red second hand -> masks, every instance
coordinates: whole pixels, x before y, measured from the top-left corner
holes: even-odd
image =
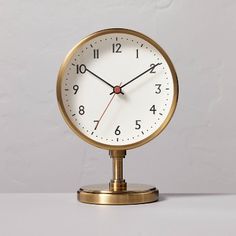
[[[116,94],[115,92],[112,97],[106,107],[99,119],[96,126],[95,125],[95,130],[96,130],[100,122],[106,111],[110,105]],[[121,82],[119,86],[121,86],[122,83]]]

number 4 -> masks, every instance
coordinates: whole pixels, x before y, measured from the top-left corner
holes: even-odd
[[[151,112],[152,110],[153,114],[155,114],[156,110],[157,112],[155,105],[152,105],[150,109]]]

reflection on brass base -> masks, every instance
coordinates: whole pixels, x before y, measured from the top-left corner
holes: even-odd
[[[103,184],[105,185],[93,185],[81,187],[79,191],[77,192],[77,196],[78,200],[84,203],[96,204],[113,205],[120,205],[137,204],[148,203],[158,201],[159,194],[158,190],[154,187],[148,185],[136,184],[127,184],[127,190],[115,191],[109,189],[109,185],[107,184]]]

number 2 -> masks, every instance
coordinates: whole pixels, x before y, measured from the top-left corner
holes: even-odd
[[[150,69],[150,73],[156,73],[156,71],[154,71],[155,67],[153,66],[155,66],[155,64],[151,64],[150,67],[154,67],[152,69]]]

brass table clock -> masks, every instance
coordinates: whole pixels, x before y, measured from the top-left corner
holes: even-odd
[[[175,110],[178,97],[178,82],[174,68],[168,56],[158,44],[148,37],[138,32],[120,28],[113,28],[99,31],[90,35],[81,41],[69,52],[60,68],[57,83],[57,98],[61,112],[68,126],[83,140],[99,148],[107,149],[113,161],[113,178],[109,184],[81,187],[77,194],[78,200],[85,203],[100,204],[137,204],[158,201],[158,190],[154,187],[146,185],[127,184],[123,177],[123,159],[126,154],[126,150],[138,147],[148,142],[157,136],[166,126],[170,120]]]

